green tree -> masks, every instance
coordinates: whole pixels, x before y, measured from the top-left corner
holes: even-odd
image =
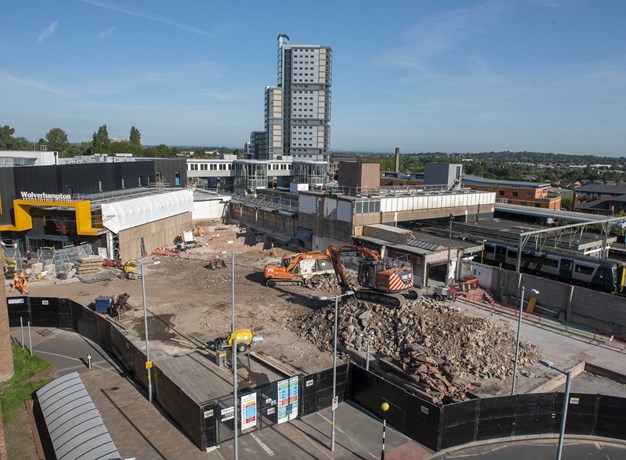
[[[102,125],[98,130],[98,131],[93,134],[92,151],[95,154],[106,154],[110,153],[110,140],[107,129],[106,125]]]
[[[129,136],[130,145],[129,152],[136,154],[140,154],[142,149],[141,136],[140,132],[137,128],[133,126],[130,131],[130,138]]]
[[[32,143],[23,137],[13,137],[14,132],[15,134],[15,129],[7,125],[3,125],[5,126],[0,126],[0,150],[30,150],[33,148]]]
[[[46,134],[45,138],[47,143],[47,147],[49,151],[63,152],[68,149],[69,143],[68,137],[64,130],[57,128],[53,128]]]
[[[113,154],[118,153],[134,153],[133,151],[133,147],[134,147],[131,142],[126,140],[121,140],[123,141],[114,142],[110,144],[110,148],[109,153]]]

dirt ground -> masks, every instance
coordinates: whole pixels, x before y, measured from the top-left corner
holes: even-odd
[[[231,256],[235,252],[235,280],[234,295],[236,328],[251,328],[265,339],[254,348],[280,359],[305,372],[315,372],[332,366],[331,356],[290,331],[287,326],[288,320],[308,313],[329,303],[318,300],[318,296],[334,294],[302,287],[272,288],[263,285],[263,268],[270,260],[271,245],[257,240],[257,236],[235,226],[219,225],[203,227],[205,234],[196,240],[202,245],[182,253],[182,257],[158,256],[153,258],[158,264],[144,266],[145,284],[151,354],[155,357],[189,352],[184,336],[190,336],[204,342],[223,336],[231,327],[232,289],[232,273]],[[117,296],[126,292],[130,295],[128,302],[133,308],[129,316],[120,321],[129,331],[129,337],[141,345],[144,339],[142,280],[116,279],[87,284],[80,282],[57,284],[50,280],[35,281],[28,284],[30,296],[42,297],[49,296],[69,298],[83,305],[89,305],[99,296]],[[219,257],[226,261],[226,267],[211,269],[209,262]],[[276,247],[272,252],[280,256],[290,251]]]

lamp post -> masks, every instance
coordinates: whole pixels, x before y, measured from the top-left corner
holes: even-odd
[[[148,388],[149,402],[152,402],[152,390],[151,371],[152,363],[150,359],[149,346],[148,324],[147,317],[147,308],[146,293],[145,284],[144,267],[145,263],[140,265],[141,275],[142,293],[144,316],[145,333],[146,351],[146,365],[148,384]],[[152,265],[160,264],[160,261],[154,261]]]
[[[333,389],[332,391],[333,397],[331,405],[332,414],[331,425],[332,425],[331,432],[331,451],[335,451],[335,440],[336,436],[335,431],[335,426],[336,410],[334,402],[336,397],[336,367],[337,347],[338,325],[338,307],[339,299],[342,297],[354,294],[353,291],[348,290],[340,295],[334,296],[335,301],[334,314],[334,329],[333,352]],[[318,300],[330,300],[333,296],[328,297],[326,296],[321,296]]]
[[[518,322],[517,329],[516,346],[513,376],[511,395],[515,394],[516,387],[517,371],[519,354],[520,336],[521,327],[523,311],[525,288],[526,287],[522,286],[520,302]],[[534,295],[538,295],[539,291],[535,289],[531,289],[531,293]]]
[[[384,460],[385,456],[385,445],[386,423],[386,414],[389,409],[390,405],[386,402],[381,403],[381,409],[383,413],[383,422],[382,443],[382,447],[380,460]]]
[[[454,218],[454,217],[451,213],[450,216],[449,235],[448,242],[447,263],[446,277],[445,284],[448,285],[450,279],[451,267],[451,246],[452,230],[452,226]]]
[[[567,414],[568,410],[571,381],[571,370],[564,371],[558,368],[554,367],[552,362],[544,359],[540,359],[539,363],[542,365],[554,370],[566,376],[566,383],[563,406],[559,437],[557,453],[556,459],[561,460],[563,447],[565,430]]]

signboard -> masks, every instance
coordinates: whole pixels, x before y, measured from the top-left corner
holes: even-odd
[[[293,377],[287,380],[278,381],[278,412],[277,423],[279,424],[297,418],[298,414],[299,390],[299,384],[298,377]]]
[[[211,409],[212,410],[208,410],[204,412],[204,418],[208,418],[213,416],[214,415],[214,411]]]
[[[256,392],[241,397],[241,430],[243,431],[249,428],[255,427],[257,419],[257,403]]]
[[[67,202],[71,201],[71,195],[67,194],[59,194],[37,193],[21,191],[21,195],[23,200],[36,201],[50,201]]]
[[[7,303],[10,304],[20,304],[24,303],[24,299],[22,298],[15,298],[11,299],[7,299]]]
[[[338,407],[339,400],[338,396],[334,396],[332,400],[332,404],[331,408],[332,410],[336,410]]]
[[[312,379],[310,379],[305,382],[307,388],[308,387],[309,387],[313,385],[314,384],[314,380]]]
[[[579,398],[577,397],[574,397],[570,398],[570,404],[577,405],[575,404],[579,404]]]
[[[222,408],[220,412],[221,414],[221,420],[222,422],[234,419],[234,408],[233,406],[225,408]]]
[[[49,304],[49,300],[42,300],[41,303],[42,306],[48,306]]]

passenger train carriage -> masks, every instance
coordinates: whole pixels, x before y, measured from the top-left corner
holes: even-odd
[[[524,249],[521,261],[521,271],[527,273],[554,278],[564,282],[583,285],[592,289],[613,293],[623,293],[626,279],[626,266],[624,262],[611,259],[600,259],[588,256],[576,256],[529,249]],[[517,264],[518,251],[517,247],[493,242],[485,242],[483,258],[485,262],[489,262],[515,268]]]

